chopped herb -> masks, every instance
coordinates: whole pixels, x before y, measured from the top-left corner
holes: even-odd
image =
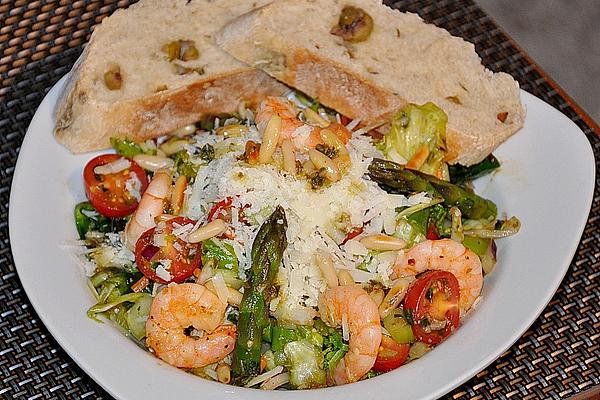
[[[404,311],[404,315],[405,319],[410,325],[414,325],[413,309],[405,309]]]
[[[325,169],[323,168],[312,174],[309,178],[311,185],[312,189],[315,190],[319,189],[323,187],[326,181],[325,174]]]
[[[238,310],[232,307],[228,307],[226,314],[226,319],[232,323],[237,325],[239,316],[239,314]]]
[[[200,150],[199,155],[201,159],[207,163],[211,162],[215,157],[215,150],[213,146],[209,144],[205,144]]]
[[[374,259],[374,254],[370,251],[365,257],[361,263],[356,267],[356,269],[367,272],[371,272],[369,270],[369,266],[373,263]]]
[[[337,156],[338,152],[333,146],[331,146],[323,144],[317,144],[315,148],[317,148],[315,149],[328,157],[328,158],[332,159]]]
[[[174,158],[175,168],[179,174],[185,176],[191,182],[194,180],[198,172],[200,165],[191,162],[189,154],[186,150],[182,150],[175,154]]]
[[[74,212],[76,226],[80,239],[86,239],[86,232],[95,231],[103,233],[114,232],[118,232],[123,230],[127,221],[122,218],[109,218],[101,215],[96,210],[89,202],[83,202],[76,205]]]
[[[324,369],[331,371],[336,367],[339,362],[346,354],[349,348],[347,344],[343,341],[343,337],[340,331],[334,328],[327,326],[321,319],[316,319],[314,323],[314,328],[323,338]]]
[[[132,159],[135,155],[144,153],[144,152],[140,145],[130,140],[126,139],[122,139],[111,137],[110,140],[111,147],[113,147],[116,151],[119,154]]]

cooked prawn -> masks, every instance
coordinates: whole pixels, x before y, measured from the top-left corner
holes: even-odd
[[[349,337],[349,351],[336,367],[333,374],[334,382],[338,385],[355,382],[364,376],[373,366],[377,357],[382,335],[382,331],[378,307],[369,294],[359,287],[354,285],[339,286],[326,289],[319,297],[319,311],[322,320],[331,326],[347,325]]]
[[[255,119],[256,124],[259,131],[263,132],[272,116],[275,115],[279,116],[282,120],[281,128],[282,134],[287,139],[292,137],[296,129],[305,125],[301,120],[297,118],[298,111],[294,105],[287,99],[283,97],[268,97],[262,101],[258,107]]]
[[[143,233],[156,225],[155,218],[163,213],[163,203],[168,196],[171,188],[171,178],[168,170],[160,170],[154,173],[153,177],[146,190],[143,194],[138,207],[125,227],[124,236],[125,245],[131,250],[135,249],[136,242]]]
[[[226,306],[217,296],[203,286],[195,283],[184,283],[179,285],[171,284],[158,293],[152,303],[148,319],[146,324],[147,344],[159,358],[172,365],[181,368],[199,368],[220,361],[234,350],[236,335],[236,325],[223,324]],[[185,331],[191,327],[205,333],[199,337],[188,336]]]
[[[450,272],[455,275],[459,283],[460,291],[459,305],[462,313],[467,312],[480,294],[483,284],[483,272],[481,261],[475,253],[461,244],[451,239],[441,239],[439,240],[427,240],[416,245],[405,252],[400,252],[393,268],[392,279],[408,276],[414,276],[427,270],[442,270]]]
[[[299,110],[288,99],[281,97],[268,97],[259,105],[255,119],[259,131],[264,132],[269,121],[274,114],[281,118],[281,124],[279,138],[279,144],[283,144],[283,141],[288,140],[293,143],[295,148],[302,151],[308,151],[308,149],[313,148],[318,144],[320,139],[316,133],[319,129],[305,123],[298,118]]]
[[[321,133],[323,130],[327,130],[335,135],[342,144],[347,144],[353,134],[343,125],[334,122],[325,127],[321,126],[313,126],[299,119],[300,110],[291,102],[287,98],[281,97],[267,97],[258,107],[255,119],[259,132],[264,132],[272,116],[277,114],[281,119],[281,125],[279,135],[279,145],[282,145],[284,141],[288,141],[292,143],[295,149],[305,153],[310,149],[324,143]]]

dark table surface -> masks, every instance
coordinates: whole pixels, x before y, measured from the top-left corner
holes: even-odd
[[[15,399],[78,398],[111,399],[109,395],[79,368],[50,335],[31,306],[20,284],[11,253],[8,232],[8,215],[10,186],[18,153],[29,122],[45,94],[71,67],[88,39],[93,26],[119,7],[126,7],[131,1],[92,0],[84,1],[48,0],[40,1],[0,0],[0,212],[2,216],[0,220],[0,398]],[[447,398],[464,399],[557,399],[592,396],[600,384],[600,194],[597,175],[596,187],[590,216],[571,266],[557,293],[530,329],[507,351],[480,373],[448,394]],[[506,71],[516,78],[523,88],[561,111],[581,128],[592,145],[597,162],[600,158],[600,129],[472,0],[405,0],[388,3],[404,11],[416,12],[426,20],[474,43],[485,65],[495,71]]]

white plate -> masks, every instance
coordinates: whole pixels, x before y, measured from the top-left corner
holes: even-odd
[[[523,230],[516,236],[499,243],[499,262],[494,273],[485,280],[483,299],[458,331],[439,347],[424,357],[397,370],[369,380],[346,386],[311,391],[265,392],[212,383],[168,366],[124,337],[110,323],[99,324],[86,317],[86,310],[94,303],[83,273],[60,243],[77,237],[72,215],[74,204],[85,199],[81,171],[91,154],[73,156],[53,139],[53,110],[64,78],[48,93],[31,122],[18,159],[11,191],[9,221],[11,246],[20,279],[33,306],[51,333],[72,358],[97,382],[118,399],[178,398],[185,399],[209,398],[214,399],[271,399],[298,398],[306,399],[395,398],[425,399],[440,396],[467,380],[492,362],[518,339],[534,321],[551,298],[568,268],[584,228],[592,200],[595,170],[592,150],[585,136],[576,125],[558,111],[526,92],[521,94],[528,111],[525,127],[494,152],[504,165],[497,174],[478,182],[478,192],[494,200],[502,212],[520,217]]]

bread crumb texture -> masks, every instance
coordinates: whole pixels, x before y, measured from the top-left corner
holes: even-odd
[[[139,140],[160,135],[197,120],[204,114],[214,111],[216,105],[224,108],[218,112],[233,112],[241,101],[255,102],[265,94],[279,94],[286,88],[267,75],[253,70],[215,46],[213,37],[216,31],[233,18],[269,1],[241,2],[237,0],[143,0],[125,9],[118,10],[96,27],[84,53],[72,73],[59,102],[55,134],[58,140],[75,153],[109,147],[109,136],[124,136]],[[173,53],[173,44],[183,45],[179,53]],[[241,89],[248,92],[234,92]]]

